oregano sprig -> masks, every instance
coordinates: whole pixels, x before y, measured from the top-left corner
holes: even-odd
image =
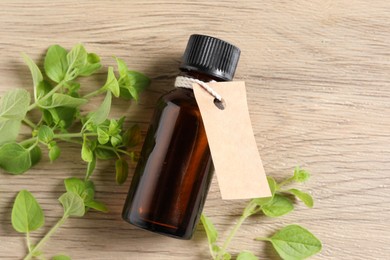
[[[69,51],[59,45],[53,45],[48,48],[44,60],[44,68],[42,72],[37,64],[24,53],[23,58],[30,70],[32,75],[34,92],[33,97],[24,89],[14,89],[6,92],[0,101],[0,168],[12,174],[22,174],[40,161],[42,153],[41,148],[46,146],[50,161],[56,161],[61,154],[60,142],[80,143],[81,147],[81,157],[87,164],[86,179],[90,178],[96,165],[97,159],[116,159],[116,181],[121,184],[127,179],[126,164],[126,157],[133,161],[139,156],[135,151],[127,151],[128,146],[134,147],[134,142],[141,139],[130,135],[138,136],[140,132],[139,128],[124,129],[124,117],[117,119],[108,119],[111,108],[113,97],[138,100],[140,92],[144,90],[150,83],[150,79],[141,73],[130,70],[122,59],[115,58],[118,70],[117,74],[112,66],[108,67],[106,82],[100,87],[87,94],[81,94],[81,85],[77,81],[79,77],[91,76],[102,68],[98,54],[87,52],[83,44],[77,44]],[[81,108],[97,95],[105,95],[104,99],[96,111],[87,112]],[[31,136],[25,140],[17,141],[18,135],[22,122],[31,128]],[[41,118],[35,122],[28,117],[31,110],[40,110]],[[82,124],[78,130],[72,126]]]
[[[27,91],[23,89],[13,89],[5,93],[0,101],[0,169],[12,174],[23,174],[40,161],[42,156],[42,147],[46,147],[51,162],[56,161],[61,154],[60,142],[68,142],[80,145],[80,158],[87,163],[84,179],[68,178],[64,181],[66,192],[60,196],[59,200],[63,208],[63,215],[58,221],[40,241],[33,244],[30,238],[30,233],[44,226],[44,214],[42,208],[32,194],[26,190],[20,191],[16,197],[12,211],[12,224],[15,230],[25,234],[28,253],[24,259],[31,259],[35,257],[44,259],[42,250],[44,245],[57,230],[71,217],[83,217],[90,208],[107,213],[107,207],[102,203],[95,200],[95,188],[93,183],[90,179],[96,166],[97,159],[106,160],[112,159],[116,161],[116,180],[120,185],[126,180],[128,173],[127,160],[134,161],[138,158],[137,152],[126,149],[133,148],[141,141],[140,127],[134,125],[128,129],[124,127],[125,116],[118,119],[109,118],[113,97],[138,100],[140,92],[144,90],[150,83],[150,79],[141,73],[130,70],[122,59],[115,58],[118,69],[117,76],[113,67],[108,67],[106,82],[90,93],[82,94],[80,90],[82,85],[77,81],[79,77],[91,76],[101,68],[100,57],[94,53],[88,53],[82,44],[77,44],[69,51],[59,45],[53,45],[49,47],[45,55],[43,72],[31,58],[24,54],[23,58],[30,70],[33,82],[33,96]],[[84,111],[83,106],[90,102],[91,98],[99,95],[105,95],[103,100],[96,111]],[[17,140],[22,122],[31,128],[31,135],[23,140]],[[40,114],[40,119],[34,121],[29,116],[29,111],[38,110]],[[51,259],[60,260],[70,260],[68,256],[60,254]]]
[[[41,228],[44,224],[45,220],[43,211],[40,205],[32,194],[26,190],[20,191],[15,199],[12,211],[12,224],[15,230],[26,235],[26,241],[28,252],[24,259],[26,260],[31,259],[34,257],[42,257],[43,252],[42,249],[51,236],[71,217],[82,217],[90,208],[107,213],[107,207],[102,203],[95,200],[95,188],[93,182],[89,180],[85,181],[77,178],[69,178],[64,181],[66,192],[61,195],[58,199],[63,208],[63,215],[58,221],[37,244],[32,244],[30,237],[30,233]],[[66,256],[61,256],[65,259],[71,259]],[[56,259],[61,259],[58,255]]]
[[[233,238],[245,220],[249,217],[256,214],[261,213],[266,216],[271,217],[279,217],[290,213],[294,208],[293,202],[288,197],[292,195],[301,200],[307,207],[312,208],[314,204],[311,195],[296,188],[285,188],[285,186],[294,182],[298,183],[307,181],[311,175],[305,170],[296,166],[293,176],[279,183],[277,183],[273,177],[267,177],[272,195],[271,197],[253,199],[248,203],[239,219],[231,231],[221,247],[217,243],[218,233],[215,227],[209,218],[202,214],[201,221],[206,232],[208,240],[211,255],[214,260],[226,260],[231,259],[231,255],[227,250]],[[321,242],[312,234],[306,229],[298,225],[290,225],[278,231],[271,238],[255,238],[259,240],[271,242],[274,248],[283,259],[288,260],[297,260],[304,259],[319,252],[322,247]],[[247,251],[243,251],[237,256],[237,260],[254,260],[259,259],[251,252]]]

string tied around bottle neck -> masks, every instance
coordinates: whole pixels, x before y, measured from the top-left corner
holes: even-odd
[[[222,102],[222,97],[212,88],[206,83],[208,83],[217,82],[213,80],[212,81],[206,82],[196,79],[188,77],[182,76],[177,76],[175,82],[175,87],[179,87],[184,88],[193,89],[192,83],[196,83],[198,84],[216,99],[221,102]]]

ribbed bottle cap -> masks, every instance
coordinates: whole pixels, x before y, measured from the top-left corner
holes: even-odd
[[[229,43],[214,37],[203,35],[195,34],[190,36],[183,58],[180,68],[190,71],[195,71],[214,76],[227,81],[232,80],[237,66],[240,54],[240,49]]]

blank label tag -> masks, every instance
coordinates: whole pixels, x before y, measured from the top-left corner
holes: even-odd
[[[217,82],[219,83],[208,83],[217,93],[221,95],[224,101],[224,110],[219,109],[214,103],[214,97],[197,84],[193,84],[196,100],[200,109],[206,132],[221,193],[222,199],[246,199],[272,196],[271,194],[254,136],[248,110],[245,83],[243,82]]]

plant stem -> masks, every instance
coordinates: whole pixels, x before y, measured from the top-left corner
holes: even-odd
[[[35,124],[26,117],[23,119],[23,121],[24,123],[29,126],[33,129],[34,129],[38,126]]]
[[[20,141],[20,145],[24,146],[26,145],[30,145],[28,144],[36,142],[37,138],[38,137],[33,137],[28,139],[27,139],[21,142]]]
[[[270,242],[271,241],[270,238],[264,237],[259,237],[254,239],[257,241],[266,241]]]
[[[31,244],[29,232],[27,232],[26,235],[26,242],[28,250],[28,252],[31,252]]]
[[[87,99],[98,95],[104,92],[105,90],[101,88],[99,89],[94,91],[90,93],[83,96],[82,98]]]
[[[64,80],[60,82],[52,89],[52,90],[39,100],[40,102],[44,101],[50,97],[56,92],[60,89],[65,82]],[[28,111],[29,111],[35,108],[35,106],[36,108],[38,104],[39,103],[35,102],[28,107]]]
[[[93,133],[88,133],[84,134],[80,132],[81,133],[70,133],[60,134],[56,134],[55,133],[54,138],[60,138],[58,139],[67,138],[81,138],[85,135],[86,136],[97,136],[97,134]]]
[[[45,243],[57,230],[63,223],[67,220],[68,216],[63,216],[50,230],[39,242],[25,257],[24,260],[27,260],[32,259],[32,258],[34,255]]]
[[[216,257],[216,260],[223,259],[223,255],[226,251],[231,241],[235,235],[238,230],[241,226],[247,217],[243,215],[239,218],[239,220],[238,221],[234,227],[229,234],[229,235],[225,241],[221,249]]]
[[[292,182],[293,181],[293,177],[289,177],[291,178],[288,178],[280,183],[279,182],[278,187],[281,187],[286,185]]]

